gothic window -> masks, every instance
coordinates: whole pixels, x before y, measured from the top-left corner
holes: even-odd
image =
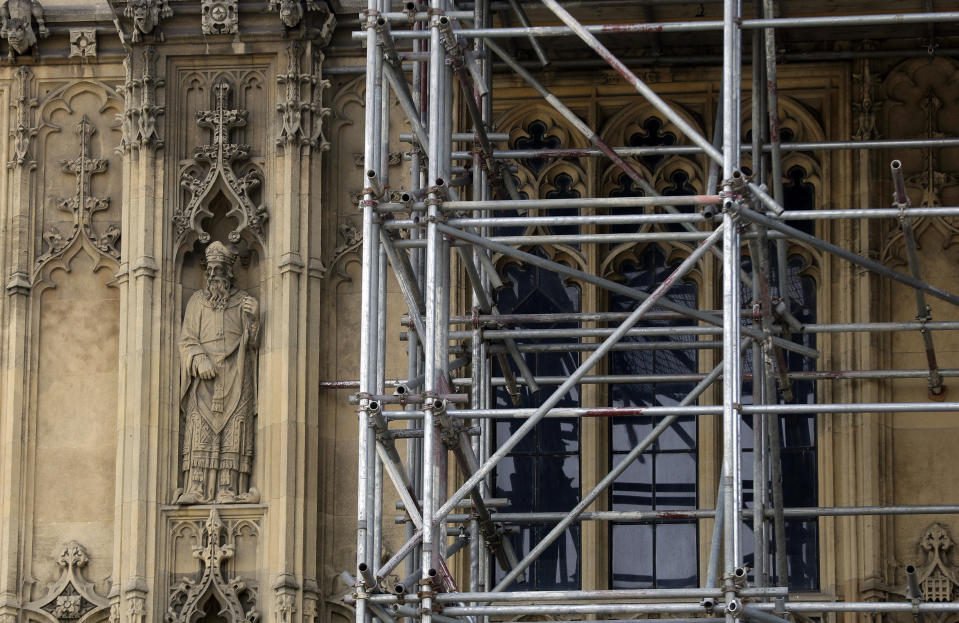
[[[577,418],[544,419],[495,469],[495,496],[509,500],[509,512],[566,512],[580,500],[580,426]],[[538,268],[526,268],[510,263],[503,272],[507,287],[498,293],[497,304],[502,313],[549,313],[574,312],[580,310],[580,294],[577,288],[566,284],[558,274]],[[526,585],[513,585],[513,590],[526,588],[549,589],[577,589],[580,585],[580,526],[573,526],[528,568]],[[526,361],[535,376],[567,376],[579,365],[579,354],[568,352],[525,353]],[[553,525],[546,523],[522,522],[515,525],[517,532],[510,537],[520,559],[549,532]],[[524,420],[502,419],[495,422],[495,444],[499,445],[519,428]],[[522,407],[537,407],[548,394],[548,389],[532,395],[524,386],[520,399]],[[506,408],[514,403],[504,387],[495,393],[496,408]],[[579,389],[574,389],[557,406],[580,406]],[[567,323],[540,324],[534,328],[560,328],[573,326]],[[537,340],[538,344],[569,341],[569,337],[555,340]],[[494,580],[499,581],[506,574],[497,566]],[[494,364],[493,376],[501,376],[501,370]]]
[[[814,415],[799,415],[779,416],[775,419],[779,427],[783,499],[785,508],[818,506],[816,425]],[[785,520],[788,580],[790,587],[799,590],[817,590],[819,586],[818,557],[818,525],[816,519],[793,518]],[[816,322],[816,296],[815,281],[811,276],[802,274],[807,261],[801,256],[793,254],[787,262],[787,290],[789,294],[792,314],[803,324]],[[748,508],[752,508],[755,488],[755,476],[753,469],[754,432],[752,418],[744,418],[742,430],[744,485],[744,499]],[[792,395],[791,404],[813,404],[816,400],[815,380],[794,380],[791,385]],[[785,357],[789,371],[815,371],[815,360],[787,350]],[[755,567],[754,542],[751,525],[744,528],[743,540],[745,563],[750,567]],[[775,585],[781,580],[775,575],[774,540],[770,533],[769,544],[770,559],[764,563]],[[815,334],[804,333],[793,337],[794,341],[815,349]],[[752,383],[743,383],[743,404],[751,404]],[[750,355],[747,359],[747,372],[751,372],[753,366]],[[773,286],[773,296],[778,296],[778,289]]]
[[[610,526],[610,588],[674,588],[692,586],[698,583],[698,536],[696,522],[687,520],[648,524],[616,522]],[[615,511],[644,510],[690,510],[697,508],[697,425],[694,417],[683,417],[655,441],[612,485],[611,509]],[[658,374],[695,374],[698,365],[696,349],[619,350],[610,355],[610,373],[615,375]],[[677,405],[694,387],[694,382],[669,383],[623,383],[610,385],[611,405],[615,407],[664,405]],[[620,271],[629,286],[649,292],[672,271],[660,247],[650,245],[637,262],[624,262]],[[613,417],[610,428],[611,468],[619,463],[627,453],[646,437],[662,418],[630,417]],[[671,300],[692,307],[697,307],[697,287],[692,281],[681,281],[668,293]],[[645,342],[693,342],[693,335],[662,337],[628,337],[623,344],[637,346]],[[611,295],[609,311],[626,312],[635,308],[635,300],[621,295]],[[666,327],[686,324],[681,320],[655,320],[639,325]]]

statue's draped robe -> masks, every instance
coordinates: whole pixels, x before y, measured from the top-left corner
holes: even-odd
[[[248,294],[242,291],[233,291],[222,309],[215,308],[207,298],[205,291],[201,290],[193,294],[187,306],[180,337],[181,371],[181,408],[186,418],[185,424],[182,469],[198,475],[200,471],[192,468],[236,470],[240,473],[248,474],[252,471],[256,360],[255,351],[259,330],[259,323],[241,311],[241,304]],[[212,380],[193,376],[195,357],[206,353],[217,372]],[[204,487],[199,477],[194,475],[196,482],[184,483],[188,490]],[[206,495],[211,497],[216,493],[207,491]]]

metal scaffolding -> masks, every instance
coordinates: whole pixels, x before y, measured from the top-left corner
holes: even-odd
[[[956,217],[959,207],[910,207],[898,161],[890,165],[896,193],[892,207],[792,213],[784,208],[782,154],[787,151],[955,146],[956,138],[781,143],[778,134],[776,29],[959,22],[959,12],[774,18],[773,0],[753,3],[760,14],[744,20],[740,0],[724,0],[722,20],[583,26],[558,0],[541,1],[561,25],[533,26],[520,3],[509,0],[519,27],[493,27],[488,0],[476,0],[473,10],[459,10],[451,0],[430,0],[428,8],[410,1],[399,11],[387,0],[370,0],[354,38],[366,40],[366,76],[361,333],[358,395],[357,570],[346,574],[358,623],[404,619],[453,623],[520,615],[553,615],[619,620],[648,616],[731,623],[741,617],[766,623],[782,623],[789,614],[843,612],[956,612],[959,604],[922,602],[912,575],[908,600],[881,603],[805,601],[769,578],[786,578],[783,521],[793,517],[958,513],[958,505],[783,508],[777,422],[780,415],[959,411],[959,402],[937,401],[945,378],[959,376],[959,370],[938,368],[932,331],[959,329],[959,321],[931,321],[927,297],[959,305],[959,297],[922,280],[911,219]],[[707,521],[714,526],[705,576],[697,588],[608,590],[516,591],[514,583],[567,527],[581,521],[661,522],[664,512],[590,510],[591,504],[680,417],[708,415],[722,417],[722,463],[716,507],[668,512],[668,517]],[[513,513],[494,497],[490,479],[496,466],[545,418],[636,416],[661,418],[579,502],[564,512]],[[687,146],[643,147],[609,146],[500,43],[505,37],[520,40],[543,62],[549,60],[537,36],[578,37],[693,143]],[[770,291],[774,283],[784,292],[787,240],[795,240],[915,290],[917,322],[801,324]],[[723,32],[721,103],[714,141],[700,134],[596,37],[611,33]],[[632,311],[526,315],[499,312],[495,292],[503,285],[492,260],[504,257],[589,284],[636,302]],[[790,333],[920,331],[929,366],[923,370],[788,370],[784,352],[817,358],[817,350],[789,339]],[[654,288],[647,292],[521,249],[543,244],[644,242],[664,239],[688,241],[694,250]],[[510,68],[593,146],[589,149],[499,149],[510,128],[492,128],[493,60]],[[616,198],[526,199],[520,196],[509,165],[513,159],[534,158],[608,158],[646,195]],[[897,218],[906,243],[908,273],[900,272],[790,225],[795,220]],[[930,402],[781,404],[780,397],[791,380],[927,379]],[[681,348],[715,349],[722,361],[711,370],[690,374],[614,375],[591,371],[613,351],[631,348],[676,349],[675,336],[693,336]],[[702,195],[662,197],[628,160],[632,155],[705,154],[711,164],[708,187]],[[585,384],[680,382],[696,384],[678,405],[559,407],[568,392]],[[722,309],[696,309],[665,296],[709,252],[722,264]],[[506,235],[499,228],[540,225],[643,225],[654,223],[684,231]],[[566,377],[535,377],[524,352],[578,352],[580,365]],[[401,502],[407,539],[386,562],[382,560],[384,528],[396,512],[384,506],[384,489],[390,485]],[[399,122],[409,124],[410,176],[404,180],[389,179],[390,135]],[[751,507],[744,502],[741,427],[742,418],[750,418],[759,437],[753,455],[756,490]],[[752,49],[751,85],[754,129],[752,145],[741,145],[744,32]],[[551,525],[548,533],[525,554],[514,550],[508,527],[520,521]],[[404,332],[409,365],[405,379],[386,380],[387,345]],[[388,275],[397,281],[407,308],[402,327],[387,324]],[[524,389],[542,397],[534,408],[495,406],[495,386],[515,397]],[[450,279],[461,273],[472,292],[472,309],[462,309]],[[507,417],[523,423],[494,446],[492,421]],[[744,567],[744,524],[754,527],[754,569]],[[740,159],[743,153],[765,154],[750,176],[743,173]],[[537,216],[527,210],[574,209],[573,215]],[[454,141],[471,140],[472,151],[453,151]],[[754,268],[745,272],[740,256],[745,245]],[[454,110],[461,110],[469,127],[455,128]],[[536,323],[556,323],[568,328],[535,329]],[[670,319],[673,325],[646,325],[649,319]],[[636,336],[663,338],[640,343],[623,339]],[[391,99],[397,100],[403,115],[396,119]],[[751,396],[744,400],[743,383],[751,383]]]

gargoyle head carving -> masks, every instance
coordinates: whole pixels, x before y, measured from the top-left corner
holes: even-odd
[[[29,21],[19,18],[12,18],[6,19],[6,29],[8,41],[11,48],[19,54],[26,54],[36,42],[36,37]]]

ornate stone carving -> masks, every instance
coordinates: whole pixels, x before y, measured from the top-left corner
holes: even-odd
[[[253,456],[254,419],[256,412],[256,352],[260,329],[257,300],[245,292],[234,288],[233,268],[237,255],[217,240],[206,248],[206,288],[194,293],[187,305],[180,334],[181,380],[181,407],[185,418],[182,455],[183,489],[175,501],[180,504],[258,502],[260,493],[250,485]]]
[[[142,41],[142,35],[149,34],[153,31],[160,19],[170,17],[174,14],[167,0],[129,0],[125,9],[124,14],[133,21],[132,42]]]
[[[238,0],[203,0],[201,9],[202,23],[202,31],[204,35],[233,34],[238,33]]]
[[[41,38],[49,37],[49,32],[45,24],[43,8],[37,0],[8,0],[0,6],[0,37],[7,39],[9,46],[8,56],[12,60],[15,56],[14,52],[20,55],[26,54],[37,42],[37,33]],[[33,29],[35,21],[37,28],[36,34]]]
[[[888,138],[897,138],[904,127],[913,128],[915,134],[923,133],[928,139],[937,139],[954,133],[950,112],[956,105],[956,97],[951,87],[959,76],[959,63],[951,59],[937,58],[931,59],[912,59],[901,64],[886,77],[882,85],[888,99],[884,108],[885,127]],[[921,150],[908,150],[901,155],[906,185],[915,206],[930,207],[942,205],[944,196],[954,196],[959,183],[959,175],[954,171],[944,148],[926,147]],[[943,249],[959,242],[959,218],[953,217],[921,218],[913,219],[914,232],[921,247],[926,231],[935,230],[939,235]],[[890,226],[880,257],[884,263],[905,263],[902,233],[898,226]]]
[[[225,216],[238,220],[238,226],[227,235],[232,243],[238,242],[243,231],[249,231],[261,245],[265,245],[264,224],[268,217],[267,209],[262,205],[256,205],[250,194],[262,184],[262,174],[252,165],[238,173],[234,169],[234,165],[249,159],[250,146],[230,143],[230,130],[246,125],[247,111],[229,108],[230,84],[220,81],[213,88],[215,99],[215,109],[197,113],[197,125],[211,129],[212,136],[209,145],[196,148],[193,160],[206,166],[205,173],[198,164],[185,169],[181,176],[181,186],[188,191],[190,197],[185,208],[175,208],[173,219],[176,230],[178,242],[182,242],[189,231],[195,232],[201,242],[209,242],[210,234],[203,229],[202,220],[214,216],[206,204],[220,190],[230,202],[231,208]]]
[[[282,122],[276,144],[287,148],[308,143],[310,139],[305,136],[302,125],[303,121],[303,113],[311,109],[311,102],[302,98],[302,87],[313,83],[315,79],[310,73],[301,73],[301,59],[303,48],[302,42],[292,41],[287,49],[288,66],[286,74],[279,74],[276,79],[278,85],[285,88],[284,98],[277,106],[277,110],[281,115]]]
[[[100,233],[93,226],[93,214],[109,208],[109,198],[98,198],[92,195],[92,176],[106,172],[108,160],[91,157],[90,139],[97,130],[85,115],[75,128],[80,142],[78,157],[60,163],[64,172],[76,176],[74,195],[56,201],[56,207],[61,211],[73,213],[73,231],[66,237],[52,225],[41,235],[48,248],[36,259],[35,272],[46,262],[60,255],[82,234],[97,252],[114,259],[119,259],[120,253],[118,246],[120,231],[115,225]]]
[[[75,622],[94,610],[107,608],[109,605],[106,599],[98,595],[93,588],[93,584],[85,579],[83,570],[89,562],[89,557],[83,546],[72,540],[62,550],[56,561],[61,570],[58,580],[52,583],[43,597],[26,605],[25,610],[44,613],[61,622]]]
[[[269,0],[268,11],[273,12],[279,12],[280,20],[289,28],[294,28],[299,24],[304,15],[302,0]],[[321,9],[320,4],[314,0],[306,0],[306,10],[311,11],[316,11]]]
[[[187,577],[171,590],[169,605],[165,617],[166,623],[187,623],[198,619],[214,605],[213,611],[233,623],[254,623],[260,618],[256,608],[257,594],[255,586],[239,577],[226,579],[226,563],[234,556],[235,547],[230,536],[216,509],[212,508],[202,530],[201,546],[194,548],[194,558],[200,561],[201,567],[198,581]]]
[[[38,103],[36,99],[31,97],[31,91],[33,76],[32,70],[26,66],[21,66],[16,69],[16,118],[11,134],[13,138],[13,159],[8,163],[8,167],[22,166],[30,160],[29,148],[31,139],[36,136],[37,131],[33,123],[33,109],[37,107]]]
[[[363,241],[362,231],[355,226],[351,221],[345,220],[338,227],[338,233],[342,240],[341,244],[334,248],[332,256],[327,267],[323,265],[318,275],[322,278],[326,277],[330,270],[335,270],[337,275],[343,279],[350,280],[349,276],[345,270],[343,259],[352,254],[356,255],[357,251],[362,247]]]
[[[852,74],[857,97],[852,105],[855,116],[855,129],[852,136],[856,140],[872,140],[880,137],[877,125],[877,112],[881,109],[882,103],[876,101],[877,81],[872,72],[870,59],[864,58],[858,62],[858,72]],[[864,49],[872,49],[873,45],[863,45]]]
[[[131,52],[123,61],[126,73],[126,79],[124,85],[118,89],[124,97],[124,112],[121,120],[122,137],[120,146],[124,149],[149,147],[155,150],[164,146],[159,136],[157,119],[166,109],[156,104],[156,89],[165,85],[165,81],[156,78],[156,52],[154,46],[144,46],[141,58],[140,77],[136,79],[134,70],[135,60]]]
[[[69,57],[79,57],[84,58],[97,56],[96,30],[92,28],[70,28],[70,52]]]
[[[954,544],[944,525],[935,522],[927,528],[920,540],[920,548],[926,552],[926,561],[921,565],[917,566],[917,575],[924,602],[940,602],[953,601],[956,589],[959,585],[959,570],[945,557]]]
[[[321,78],[324,55],[317,48],[313,55],[313,91],[310,109],[312,113],[312,129],[309,144],[321,151],[326,151],[331,147],[323,132],[324,123],[332,114],[332,109],[323,105],[323,97],[325,90],[331,86],[331,81]],[[336,23],[335,16],[330,13],[322,28],[323,45],[327,44],[332,36],[332,31]]]

